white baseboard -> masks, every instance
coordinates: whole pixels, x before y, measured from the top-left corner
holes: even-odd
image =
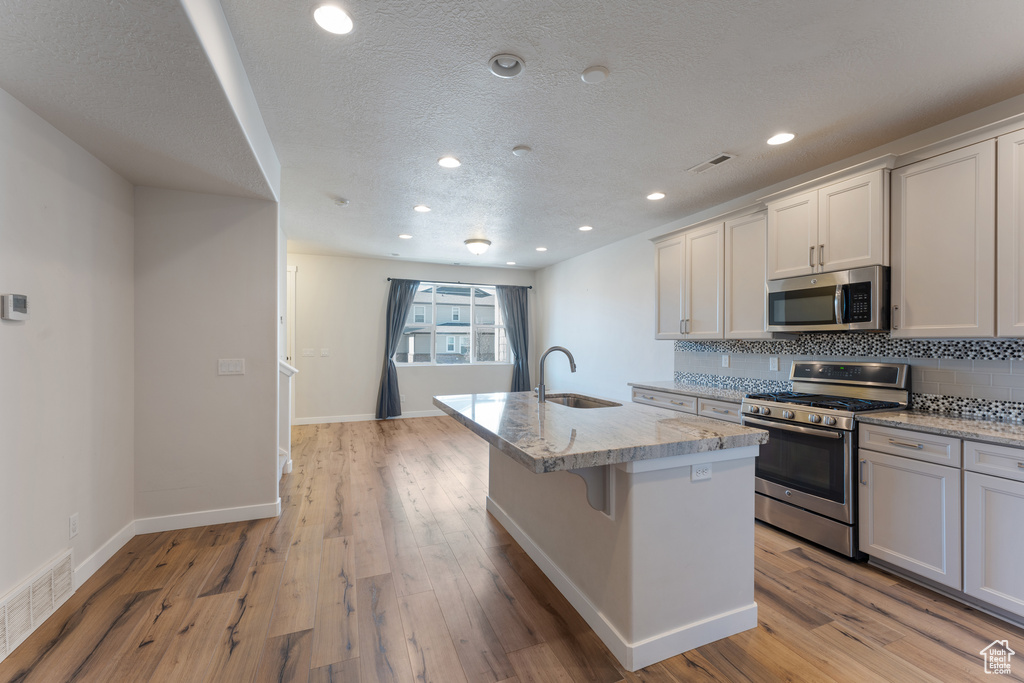
[[[486,501],[487,510],[498,520],[597,634],[613,654],[627,670],[634,671],[678,654],[757,626],[757,607],[755,603],[699,621],[687,624],[645,640],[633,643],[627,642],[594,604],[532,539],[500,506],[489,497]]]
[[[73,573],[73,587],[76,591],[87,580],[120,549],[136,535],[136,521],[133,520],[108,540],[96,551],[77,566]]]
[[[281,511],[281,502],[279,497],[275,503],[271,503],[231,508],[201,511],[197,512],[139,519],[135,521],[135,534],[143,534],[218,524],[252,520],[279,516]]]
[[[371,421],[376,419],[375,414],[359,414],[355,415],[331,416],[296,418],[292,421],[292,425],[309,425],[364,421]],[[404,412],[402,415],[392,419],[444,416],[445,413],[437,409]]]

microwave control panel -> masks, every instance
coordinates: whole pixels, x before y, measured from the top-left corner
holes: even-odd
[[[871,322],[871,291],[872,287],[870,282],[860,282],[848,285],[849,295],[848,322],[854,323],[867,322]]]

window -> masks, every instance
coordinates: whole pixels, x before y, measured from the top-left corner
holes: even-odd
[[[393,360],[399,364],[446,365],[460,364],[510,363],[512,358],[494,287],[490,286],[421,282],[403,332],[403,339]]]

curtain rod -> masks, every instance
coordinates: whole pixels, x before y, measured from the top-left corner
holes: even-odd
[[[443,281],[435,280],[421,280],[421,282],[428,282],[440,284],[455,285],[484,286],[490,287],[491,286],[498,286],[492,283],[480,283]],[[387,277],[387,281],[391,281],[396,278]],[[524,286],[528,289],[533,289],[533,286]],[[517,286],[515,285],[506,285],[509,286]],[[407,279],[406,277],[401,279]]]

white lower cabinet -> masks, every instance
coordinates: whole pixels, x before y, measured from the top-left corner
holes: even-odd
[[[957,590],[961,590],[961,578],[960,469],[928,462],[871,451],[862,448],[859,452],[859,507],[860,549],[872,557]]]
[[[1024,618],[1024,479],[1024,450],[969,442],[965,443],[965,467],[996,472],[999,476],[966,470],[964,478],[964,593]]]

